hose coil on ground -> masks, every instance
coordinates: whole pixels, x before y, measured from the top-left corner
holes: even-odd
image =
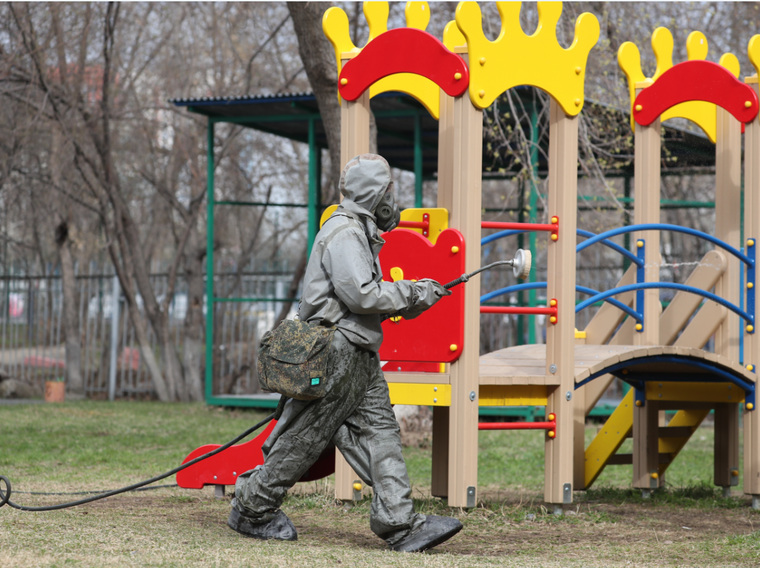
[[[0,475],[0,508],[7,504],[13,508],[20,510],[37,512],[58,510],[73,507],[138,489],[168,477],[214,455],[218,454],[227,449],[260,428],[271,420],[276,418],[277,414],[273,413],[241,434],[220,447],[213,450],[162,474],[132,485],[109,491],[76,501],[47,506],[31,507],[17,504],[10,500],[12,490],[10,481],[6,476]]]

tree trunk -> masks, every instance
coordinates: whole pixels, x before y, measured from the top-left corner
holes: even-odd
[[[188,287],[187,298],[187,312],[184,324],[184,344],[182,354],[183,374],[191,400],[202,401],[205,395],[204,388],[204,377],[203,372],[205,368],[204,355],[205,351],[204,338],[205,321],[203,311],[204,296],[205,292],[203,265],[206,252],[202,245],[185,254],[184,263]],[[211,305],[206,308],[211,310]]]
[[[135,331],[135,336],[139,346],[142,359],[146,365],[159,400],[163,402],[170,402],[174,400],[174,393],[171,389],[172,385],[165,380],[160,367],[156,359],[143,321],[136,306],[128,303],[129,316]]]
[[[330,159],[328,186],[330,190],[324,194],[325,202],[332,203],[338,200],[337,184],[342,166],[340,162],[340,108],[337,96],[337,65],[334,59],[334,52],[330,43],[323,32],[321,23],[323,14],[330,4],[318,2],[289,2],[288,6],[298,40],[300,56],[317,102],[327,139]]]
[[[67,394],[74,398],[82,398],[86,395],[82,373],[80,330],[77,291],[72,246],[67,222],[63,219],[56,228],[56,243],[58,248],[60,260],[63,295],[63,324],[65,336],[66,384]]]

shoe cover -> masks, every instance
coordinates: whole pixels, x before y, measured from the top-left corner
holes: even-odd
[[[420,528],[390,547],[392,550],[400,552],[418,552],[426,550],[444,542],[460,531],[463,526],[460,521],[452,517],[445,517],[428,515],[425,521]]]
[[[227,523],[230,528],[243,535],[262,540],[268,540],[273,539],[278,540],[293,541],[297,540],[297,532],[294,526],[284,512],[278,510],[270,521],[260,524],[255,523],[252,519],[241,513],[238,510],[233,504]]]

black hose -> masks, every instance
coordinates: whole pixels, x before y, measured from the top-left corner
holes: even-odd
[[[52,511],[81,505],[123,493],[136,490],[142,487],[166,478],[212,456],[220,453],[257,430],[276,417],[276,413],[272,413],[261,421],[225,444],[213,450],[158,476],[128,486],[98,494],[81,500],[56,505],[33,507],[19,505],[10,500],[12,490],[10,481],[7,477],[0,475],[0,482],[5,485],[5,490],[0,485],[0,508],[6,504],[18,510],[39,512],[44,511]]]

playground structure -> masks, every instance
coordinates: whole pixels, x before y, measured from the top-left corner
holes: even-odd
[[[424,31],[429,19],[427,2],[407,3],[407,27],[387,31],[388,3],[368,2],[363,7],[370,29],[368,43],[360,49],[351,43],[346,13],[335,7],[326,12],[322,24],[337,53],[342,120],[341,162],[369,150],[370,98],[385,91],[401,91],[418,99],[439,122],[438,209],[404,212],[402,228],[388,233],[381,257],[385,279],[434,277],[443,283],[480,267],[482,230],[543,232],[547,238],[547,282],[515,285],[482,296],[475,284],[460,287],[418,319],[385,321],[381,353],[393,403],[433,406],[432,494],[447,497],[450,507],[474,507],[477,502],[478,411],[480,406],[546,405],[546,420],[523,427],[545,430],[545,501],[558,507],[572,502],[574,490],[588,488],[607,464],[633,463],[633,486],[648,492],[662,485],[669,464],[712,409],[715,416],[715,484],[727,489],[738,484],[740,405],[744,427],[744,492],[760,507],[760,421],[755,410],[755,363],[760,355],[760,339],[755,331],[755,240],[760,232],[760,137],[757,75],[740,82],[738,59],[729,53],[717,64],[706,61],[708,43],[702,34],[693,31],[686,44],[690,60],[672,65],[672,37],[666,28],[657,28],[651,38],[658,65],[652,78],[642,74],[637,46],[627,43],[620,47],[618,60],[628,79],[635,141],[635,224],[594,236],[576,228],[578,117],[583,108],[586,61],[600,34],[595,16],[583,13],[576,21],[574,41],[569,48],[561,48],[554,32],[563,7],[558,3],[538,3],[539,21],[535,34],[527,36],[519,26],[520,3],[498,3],[502,32],[494,42],[485,38],[478,4],[461,2],[441,41]],[[551,94],[547,224],[481,222],[482,111],[507,89],[527,84]],[[715,234],[660,223],[660,135],[662,122],[679,116],[697,123],[716,145]],[[512,346],[479,356],[479,314],[490,312],[547,315],[546,344]],[[660,230],[683,232],[715,244],[683,285],[660,281]],[[633,262],[617,288],[603,292],[576,289],[576,253],[591,246],[609,246]],[[584,448],[584,419],[616,376],[633,387],[588,447]],[[529,287],[545,287],[548,305],[526,308],[481,306],[482,301]],[[339,454],[335,457],[336,497],[347,501],[357,497],[356,476]],[[188,484],[233,484],[235,476],[256,464],[237,465],[224,483],[210,471]],[[600,301],[605,302],[584,330],[575,330],[575,313]],[[745,130],[744,239],[736,216],[741,209],[741,130]],[[747,49],[753,66],[760,67],[760,36],[753,36]],[[634,234],[635,253],[610,240],[626,232]],[[663,311],[658,290],[675,289],[676,296]],[[629,434],[633,436],[633,455],[621,456],[616,453]],[[664,409],[677,411],[667,425],[661,423]],[[576,291],[591,296],[576,305]]]

